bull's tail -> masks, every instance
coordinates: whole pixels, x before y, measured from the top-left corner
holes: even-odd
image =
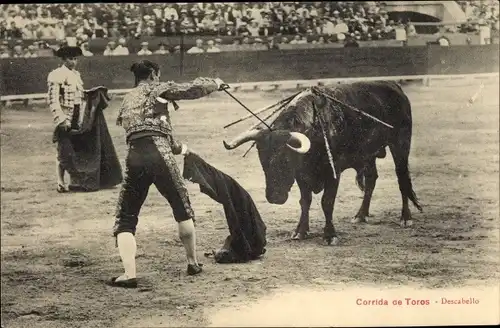
[[[407,197],[420,212],[422,212],[422,207],[413,188],[409,170],[409,159],[412,137],[412,110],[410,101],[399,84],[394,83],[395,87],[398,91],[398,96],[396,99],[400,98],[397,104],[399,108],[400,122],[399,126],[393,133],[389,146],[395,165],[399,187],[402,197]]]
[[[401,128],[395,136],[395,138],[389,146],[394,160],[398,182],[400,191],[403,197],[407,197],[421,213],[422,212],[422,208],[414,191],[413,188],[409,170],[409,158],[411,139],[411,126],[407,127]]]
[[[408,166],[408,161],[407,159],[400,162],[396,164],[396,171],[398,180],[399,188],[403,196],[406,196],[414,205],[421,213],[423,209],[420,203],[413,188],[412,183]]]

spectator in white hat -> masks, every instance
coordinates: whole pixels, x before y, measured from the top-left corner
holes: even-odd
[[[58,21],[56,24],[56,26],[54,28],[54,34],[56,39],[65,39],[66,35],[66,33],[64,25],[62,21]]]
[[[187,14],[187,10],[183,9],[182,11],[181,9],[180,27],[186,31],[186,32],[190,33],[194,32],[196,27],[193,21]]]
[[[41,35],[40,36],[41,39],[53,39],[55,38],[54,31],[50,25],[46,22],[45,23],[44,21],[43,26],[40,31]]]
[[[141,43],[141,48],[137,54],[137,55],[141,56],[148,55],[152,55],[152,53],[149,49],[149,43],[145,41]]]
[[[247,28],[248,31],[251,36],[255,37],[259,36],[259,29],[260,31],[259,25],[257,21],[252,21],[248,27]]]
[[[27,48],[27,51],[25,53],[24,58],[34,58],[38,57],[37,51],[33,45],[29,45]]]
[[[202,23],[205,30],[212,30],[215,28],[215,24],[214,23],[213,18],[215,18],[215,14],[211,15],[206,15],[203,19],[201,23]]]
[[[412,37],[417,35],[416,29],[415,27],[409,19],[407,25],[406,29],[407,35],[408,37]]]
[[[342,18],[340,18],[337,20],[337,24],[335,25],[335,29],[337,33],[343,33],[345,34],[349,32],[349,29],[347,25]]]
[[[230,8],[229,10],[231,14],[234,19],[235,20],[239,20],[241,19],[243,15],[241,9],[240,10],[239,6],[232,6],[231,10]]]
[[[164,15],[165,19],[169,20],[173,20],[175,21],[179,19],[179,16],[177,11],[173,6],[173,4],[167,4],[166,8],[164,10]]]
[[[338,32],[337,37],[338,42],[342,43],[343,42],[344,42],[346,38],[345,34],[341,33],[339,33]]]
[[[118,46],[114,49],[113,54],[113,55],[117,56],[122,55],[129,55],[129,53],[130,53],[128,48],[126,45],[126,41],[124,38],[120,38],[118,41]]]
[[[23,49],[21,45],[15,45],[13,49],[12,56],[14,58],[22,58],[24,56],[23,53]]]
[[[324,19],[323,21],[322,32],[328,35],[332,35],[336,33],[336,31],[334,23],[333,24],[332,19]]]
[[[440,46],[442,46],[446,47],[450,45],[449,39],[444,36],[440,36],[442,37],[439,37],[437,41]]]
[[[403,24],[401,23],[399,23],[395,28],[395,39],[398,41],[402,41],[400,42],[405,43],[407,40],[407,33],[405,28]]]
[[[8,44],[9,43],[0,45],[0,58],[10,58],[10,53],[8,48]]]
[[[204,53],[205,51],[203,47],[203,42],[201,39],[197,39],[196,41],[196,45],[188,50],[187,53],[189,54],[193,54]]]
[[[116,42],[114,41],[109,41],[103,54],[105,56],[112,56],[114,55],[114,51],[116,47]]]
[[[214,41],[213,40],[209,40],[207,43],[208,46],[206,52],[209,53],[218,53],[222,51],[214,45]]]
[[[302,3],[301,7],[296,10],[297,14],[301,17],[309,18],[310,17],[310,13],[308,8],[308,4],[304,3]]]
[[[26,40],[38,39],[33,27],[33,24],[29,23],[28,22],[22,30],[22,38]]]
[[[21,10],[18,15],[14,18],[15,23],[16,21],[16,26],[22,29],[23,27],[24,29],[25,25],[29,23],[29,19],[27,19],[25,10]]]
[[[166,47],[166,44],[162,42],[159,45],[159,49],[154,52],[155,54],[166,55],[164,54],[169,54],[169,52]]]
[[[300,44],[301,39],[300,35],[295,35],[292,41],[290,41],[290,44]]]
[[[85,42],[81,44],[82,55],[86,57],[93,56],[93,54],[89,49],[89,47],[88,42]]]
[[[317,17],[318,17],[318,13],[316,8],[313,5],[310,10],[310,13],[309,14],[312,18]]]

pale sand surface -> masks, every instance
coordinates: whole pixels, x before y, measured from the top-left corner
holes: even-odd
[[[334,286],[328,286],[322,290],[318,289],[292,288],[281,289],[269,296],[250,304],[228,306],[211,317],[211,326],[286,326],[290,327],[303,326],[373,326],[432,325],[496,324],[500,323],[499,314],[499,290],[498,286],[455,289],[439,289],[435,290],[421,289],[415,289],[406,287],[386,288],[365,287],[355,288],[345,288]],[[452,305],[442,304],[444,300],[459,300],[463,299],[475,304]],[[388,305],[357,305],[358,302],[366,302],[372,300],[386,300]],[[413,301],[428,300],[430,305],[407,305],[407,298]],[[402,301],[402,305],[394,305],[393,301]]]

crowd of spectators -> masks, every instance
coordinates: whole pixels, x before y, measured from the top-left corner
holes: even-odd
[[[479,31],[484,26],[486,26],[493,31],[498,33],[499,29],[499,4],[498,0],[483,0],[479,1],[457,1],[463,10],[467,18],[467,23],[460,25],[457,30],[463,33]]]
[[[214,36],[202,49],[212,52],[220,50],[217,40],[224,36],[238,36],[236,43],[268,47],[274,36],[292,36],[291,40],[279,38],[281,43],[299,44],[304,43],[326,43],[394,39],[398,39],[398,35],[410,36],[416,34],[415,26],[408,22],[393,22],[384,9],[384,2],[371,1],[357,2],[339,1],[335,2],[272,2],[250,3],[152,3],[146,4],[118,3],[101,3],[19,4],[0,4],[0,40],[24,39],[37,41],[30,47],[23,48],[19,43],[11,49],[7,49],[5,44],[0,45],[0,56],[5,57],[10,50],[13,57],[26,56],[36,56],[36,49],[47,48],[47,42],[74,37],[86,52],[90,55],[87,42],[93,38],[108,38],[112,40],[104,54],[122,54],[129,49],[123,43],[124,38],[135,38],[139,39],[143,36],[163,37],[183,34]],[[484,1],[458,1],[471,21],[456,29],[462,31],[479,30],[481,25],[491,24],[493,29],[498,28],[498,1],[492,0]],[[152,52],[145,43],[140,51],[145,54]],[[179,49],[169,49],[164,45],[158,51],[176,51]],[[187,51],[194,53],[202,48],[198,45]]]
[[[121,3],[105,4],[101,3],[91,4],[31,4],[1,5],[0,39],[62,39],[66,37],[89,38],[110,38],[150,36],[160,36],[178,35],[182,33],[197,35],[232,36],[232,35],[262,37],[280,34],[321,34],[332,35],[353,33],[357,32],[377,38],[387,37],[385,31],[388,21],[387,13],[381,10],[378,2],[269,2],[265,3],[195,3],[141,4]]]

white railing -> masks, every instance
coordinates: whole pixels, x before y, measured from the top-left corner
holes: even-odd
[[[258,82],[236,83],[230,83],[231,91],[264,91],[283,90],[300,89],[320,85],[332,85],[342,83],[349,83],[361,81],[367,81],[388,80],[399,81],[403,80],[408,81],[422,81],[424,85],[429,86],[432,80],[452,80],[475,79],[481,79],[499,77],[499,72],[494,73],[467,74],[451,75],[419,75],[397,76],[388,76],[345,78],[332,78],[322,79],[300,80],[264,81]],[[9,95],[0,97],[0,102],[5,103],[16,101],[20,101],[43,100],[47,98],[47,93],[37,93],[39,94]],[[127,93],[132,89],[116,89],[108,91],[110,95],[122,95]]]

